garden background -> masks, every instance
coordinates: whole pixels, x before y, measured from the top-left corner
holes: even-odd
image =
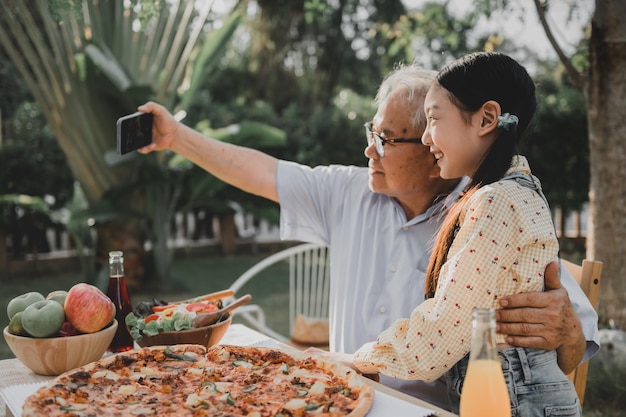
[[[140,296],[210,292],[213,284],[223,289],[247,262],[258,260],[261,252],[239,261],[247,247],[253,255],[260,247],[236,225],[237,212],[251,219],[252,229],[278,221],[278,206],[227,186],[176,155],[165,153],[119,157],[115,151],[115,120],[151,98],[165,105],[187,124],[208,135],[310,165],[335,163],[365,165],[363,125],[375,112],[372,99],[383,76],[400,62],[415,62],[435,70],[456,57],[475,50],[500,50],[525,63],[538,83],[539,110],[526,154],[543,185],[559,226],[574,212],[575,230],[585,229],[570,240],[562,233],[563,256],[578,263],[584,256],[605,262],[600,305],[601,327],[626,325],[626,200],[626,127],[620,114],[626,95],[626,47],[626,3],[614,0],[540,1],[475,0],[467,8],[454,1],[347,0],[227,1],[0,0],[0,280],[2,299],[28,289],[63,288],[78,280],[99,284],[105,274],[108,250],[124,250],[129,278]],[[188,257],[175,244],[181,217],[193,219],[195,239],[218,239],[198,256]],[[587,388],[604,387],[597,399],[619,415],[625,389],[622,371],[620,380],[606,375]],[[54,263],[43,261],[63,241],[67,241],[71,261]],[[547,56],[523,39],[536,37],[541,31],[555,53]],[[506,18],[521,24],[520,32],[512,36],[495,22]],[[207,271],[217,270],[224,261],[224,281],[206,280]],[[564,28],[578,36],[559,37]]]

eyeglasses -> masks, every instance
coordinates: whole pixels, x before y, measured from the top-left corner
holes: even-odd
[[[373,122],[369,122],[364,124],[366,132],[366,136],[368,145],[372,144],[372,142],[375,142],[375,147],[378,154],[381,158],[384,157],[384,145],[388,143],[421,143],[421,138],[417,139],[408,139],[402,138],[390,139],[386,139],[381,136],[373,130]]]

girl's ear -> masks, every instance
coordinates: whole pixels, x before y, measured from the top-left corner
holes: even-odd
[[[493,100],[488,100],[490,101],[485,102],[479,111],[481,118],[481,123],[480,128],[478,132],[479,136],[483,136],[492,132],[497,128],[498,122],[498,117],[501,113],[501,108],[498,102]]]

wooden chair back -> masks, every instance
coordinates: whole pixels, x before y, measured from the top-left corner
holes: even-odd
[[[597,310],[600,288],[602,269],[603,264],[599,261],[593,261],[584,259],[581,265],[576,264],[565,260],[561,260],[562,264],[570,273],[578,283],[588,298],[593,308]],[[580,401],[581,407],[583,406],[585,393],[589,361],[586,361],[577,367],[573,372],[567,376],[573,382]]]

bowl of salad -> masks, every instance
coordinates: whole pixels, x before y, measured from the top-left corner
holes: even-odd
[[[207,347],[218,344],[232,322],[232,316],[229,312],[225,314],[216,322],[207,326],[193,327],[193,319],[200,314],[213,312],[223,307],[223,299],[212,296],[204,296],[183,301],[171,303],[155,300],[151,303],[140,303],[133,312],[127,315],[125,321],[131,335],[138,345],[142,347],[160,345],[191,344],[198,344]]]

